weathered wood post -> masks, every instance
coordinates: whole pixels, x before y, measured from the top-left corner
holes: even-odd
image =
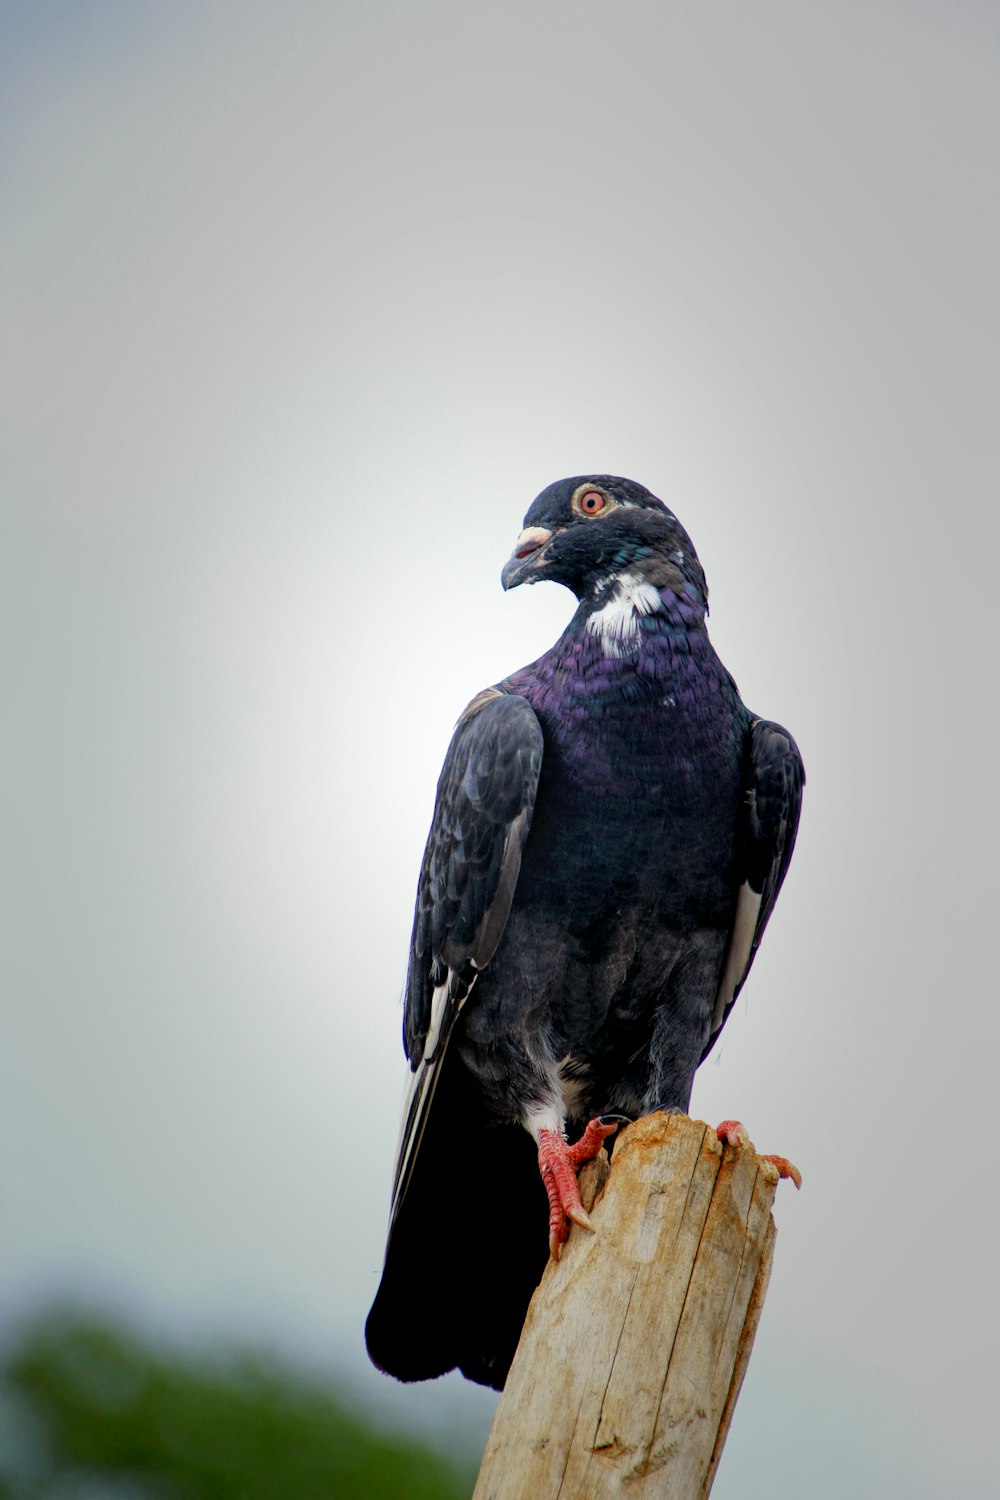
[[[518,1349],[486,1445],[474,1500],[600,1500],[619,1495],[634,1500],[704,1500],[711,1488],[751,1350],[770,1274],[775,1232],[771,1209],[779,1173],[749,1145],[722,1148],[712,1128],[685,1116],[655,1114],[626,1127],[615,1145],[613,1170],[592,1212],[596,1235],[574,1228],[559,1263],[550,1262],[530,1306]]]

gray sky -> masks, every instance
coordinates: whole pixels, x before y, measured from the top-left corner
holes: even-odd
[[[497,575],[534,493],[567,472],[620,471],[666,498],[691,533],[710,579],[713,638],[753,708],[789,724],[810,774],[799,851],[750,985],[695,1087],[695,1113],[744,1118],[760,1148],[792,1156],[806,1185],[778,1196],[779,1249],[767,1309],[715,1496],[995,1495],[996,1209],[983,1183],[996,1116],[997,986],[985,963],[995,921],[995,594],[1000,98],[993,7],[966,4],[454,5],[243,4],[192,7],[80,2],[2,7],[3,169],[0,604],[7,727],[0,748],[3,808],[0,1332],[52,1293],[74,1293],[184,1336],[247,1335],[354,1374],[357,1389],[422,1425],[485,1420],[491,1398],[455,1380],[405,1393],[363,1367],[359,1331],[378,1276],[402,1075],[398,1005],[417,867],[441,759],[456,715],[475,691],[544,650],[570,615],[570,596],[553,587],[502,595]]]

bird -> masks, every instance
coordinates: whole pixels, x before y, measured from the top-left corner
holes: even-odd
[[[379,1369],[405,1382],[433,1378],[455,1369],[479,1384],[502,1390],[532,1294],[550,1257],[558,1257],[572,1224],[594,1229],[580,1196],[576,1172],[624,1122],[661,1110],[687,1113],[695,1071],[716,1042],[750,969],[793,854],[805,778],[801,755],[789,731],[749,711],[709,639],[707,582],[693,544],[672,510],[641,483],[597,473],[568,478],[546,486],[532,503],[500,579],[505,590],[550,579],[569,588],[578,604],[562,636],[538,659],[476,695],[460,715],[443,766],[419,874],[403,1002],[403,1040],[409,1071],[383,1271],[365,1329],[369,1357]],[[718,1127],[723,1141],[745,1138],[739,1121]],[[791,1164],[775,1156],[780,1173],[799,1178]]]

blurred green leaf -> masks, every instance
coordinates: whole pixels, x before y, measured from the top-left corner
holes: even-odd
[[[456,1500],[470,1491],[470,1475],[404,1437],[388,1437],[336,1402],[322,1386],[290,1374],[265,1359],[245,1358],[223,1364],[173,1356],[153,1349],[134,1335],[80,1319],[52,1318],[30,1330],[5,1363],[2,1413],[8,1436],[0,1450],[0,1497],[12,1500],[92,1500],[98,1495],[123,1500],[393,1500]]]

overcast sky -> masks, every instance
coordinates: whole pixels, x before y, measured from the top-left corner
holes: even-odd
[[[418,1424],[486,1421],[492,1398],[454,1379],[406,1394],[363,1364],[360,1326],[378,1280],[403,1072],[398,1007],[417,869],[441,757],[467,698],[550,645],[572,610],[555,586],[502,595],[497,578],[529,502],[552,479],[593,469],[628,474],[664,497],[689,529],[710,579],[713,638],[751,706],[794,730],[810,779],[796,859],[747,991],[695,1086],[695,1114],[745,1119],[759,1148],[793,1157],[806,1185],[779,1191],[777,1264],[715,1497],[996,1495],[996,1127],[995,696],[1000,81],[995,6],[958,3],[451,4],[163,4],[81,0],[0,6],[2,149],[2,740],[1,1333],[51,1296],[71,1294],[185,1338],[255,1338],[353,1378],[359,1391]]]

